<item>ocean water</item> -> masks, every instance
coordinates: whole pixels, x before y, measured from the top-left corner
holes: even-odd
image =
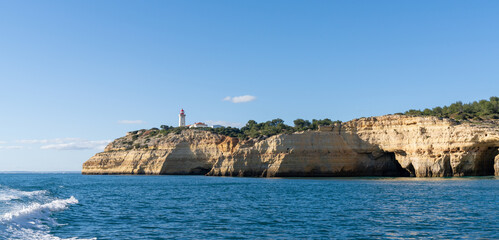
[[[414,178],[293,178],[277,179],[192,176],[86,176],[74,173],[26,174],[0,173],[0,239],[499,239],[499,178],[487,177],[418,179]]]

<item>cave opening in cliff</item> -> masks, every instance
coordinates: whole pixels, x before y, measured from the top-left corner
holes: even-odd
[[[413,176],[413,172],[407,169],[402,167],[398,161],[395,156],[395,153],[391,152],[386,152],[386,153],[394,167],[389,171],[384,172],[383,176],[398,177],[408,177]]]
[[[494,161],[495,157],[499,154],[499,148],[497,147],[488,147],[483,153],[478,156],[475,163],[475,167],[476,171],[475,175],[480,176],[485,176],[494,175]]]
[[[211,169],[209,168],[200,167],[196,167],[196,168],[191,169],[189,173],[187,174],[192,175],[205,175],[209,172],[210,172]]]
[[[410,177],[414,177],[416,176],[415,171],[415,169],[412,163],[410,163],[405,169],[408,173],[409,171],[409,175]]]

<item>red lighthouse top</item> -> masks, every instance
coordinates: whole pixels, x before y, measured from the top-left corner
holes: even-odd
[[[184,110],[182,108],[180,112],[181,115],[185,115]]]

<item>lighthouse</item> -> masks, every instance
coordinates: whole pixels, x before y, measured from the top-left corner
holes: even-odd
[[[184,127],[185,125],[185,118],[186,116],[183,109],[181,109],[179,116],[179,127]]]

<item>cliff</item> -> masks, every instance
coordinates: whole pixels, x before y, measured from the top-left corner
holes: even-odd
[[[82,174],[204,174],[214,176],[249,176],[272,177],[295,176],[405,176],[428,177],[499,175],[499,128],[496,122],[466,123],[459,124],[451,120],[432,117],[413,117],[398,115],[389,115],[378,117],[362,118],[329,127],[323,127],[316,131],[308,131],[276,135],[272,137],[240,141],[236,138],[227,137],[202,130],[191,129],[185,130],[178,134],[172,133],[165,136],[157,135],[150,131],[143,131],[120,138],[109,144],[103,152],[96,155],[83,164]]]

